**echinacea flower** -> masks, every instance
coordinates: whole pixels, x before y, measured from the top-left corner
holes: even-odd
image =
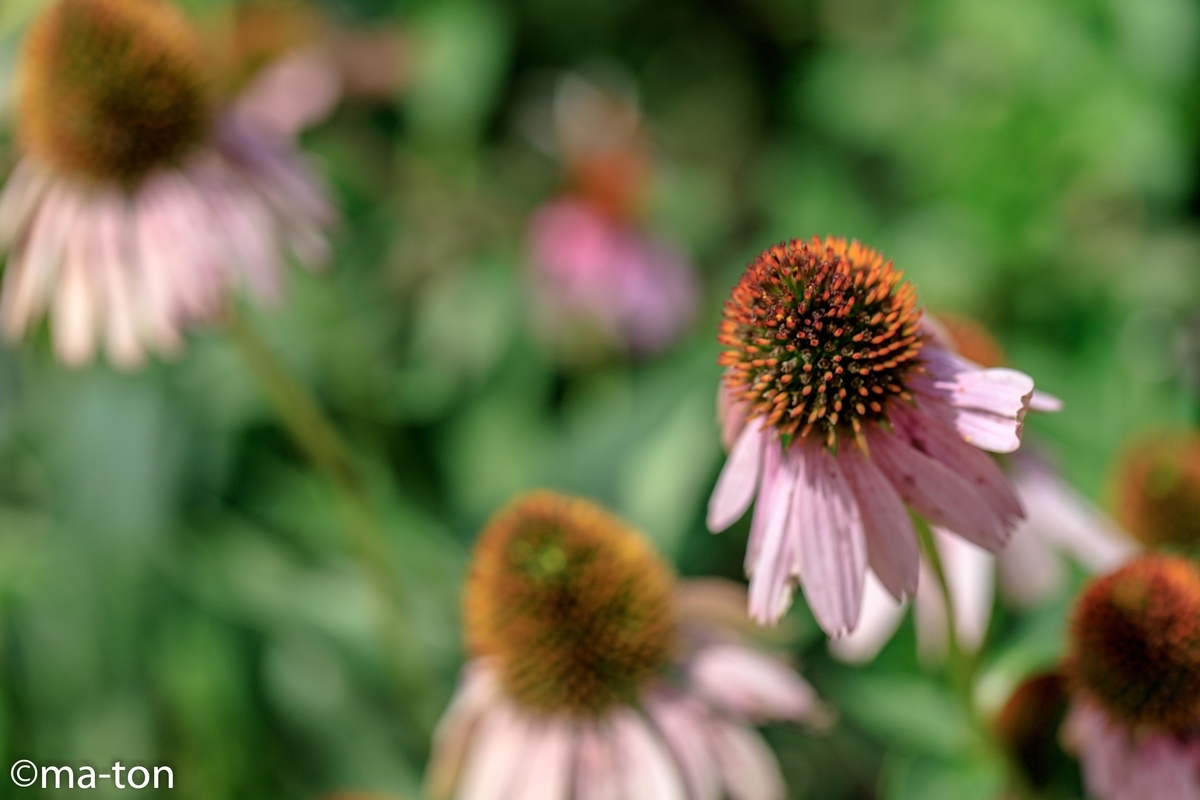
[[[736,626],[723,623],[723,592],[677,586],[670,570],[634,530],[591,502],[540,491],[516,500],[489,522],[476,547],[464,595],[466,637],[471,657],[457,691],[436,732],[426,786],[430,797],[466,800],[559,800],[601,798],[716,800],[725,796],[755,800],[782,800],[785,792],[775,759],[752,725],[772,718],[819,723],[826,714],[811,688],[781,661],[751,645]]]
[[[1114,489],[1117,517],[1136,539],[1149,548],[1174,547],[1193,547],[1200,542],[1200,436],[1188,430],[1174,433],[1161,433],[1136,441],[1128,447],[1117,470]]]
[[[71,366],[87,363],[102,346],[113,363],[130,368],[141,362],[148,350],[168,354],[179,348],[184,327],[220,315],[232,289],[243,288],[259,300],[272,301],[281,295],[284,250],[309,267],[323,262],[328,251],[322,228],[332,220],[333,210],[283,132],[257,129],[247,103],[221,109],[209,59],[193,26],[167,0],[58,0],[39,14],[26,37],[19,66],[17,125],[22,156],[0,197],[0,250],[10,251],[0,299],[0,326],[9,338],[21,338],[48,312],[57,356]]]
[[[794,587],[799,583],[818,622],[833,637],[843,636],[857,627],[868,570],[897,601],[917,592],[920,560],[917,536],[906,505],[933,523],[992,553],[1005,545],[1024,511],[1005,475],[985,451],[1010,452],[1019,448],[1023,422],[1034,392],[1033,379],[1012,369],[979,367],[943,346],[923,322],[913,287],[883,255],[857,242],[831,237],[790,241],[767,249],[749,265],[724,307],[719,340],[724,347],[725,435],[737,438],[710,500],[707,522],[713,532],[730,527],[757,499],[746,556],[752,617],[765,624],[776,622],[790,606]]]
[[[1066,677],[1060,671],[1048,671],[1029,676],[1017,686],[993,720],[992,728],[999,743],[1015,767],[1019,769],[1021,778],[1028,787],[1042,793],[1064,772],[1070,772],[1069,761],[1059,742],[1059,730],[1066,714],[1068,702]]]
[[[533,299],[538,325],[565,350],[618,350],[641,356],[656,353],[670,345],[694,320],[699,299],[699,288],[693,265],[681,248],[643,229],[638,220],[654,171],[641,117],[633,100],[621,93],[597,85],[578,75],[566,74],[559,82],[552,108],[554,148],[562,160],[570,188],[561,196],[544,203],[529,219],[528,241]]]
[[[1072,623],[1072,649],[1067,666],[1074,694],[1063,732],[1064,743],[1079,755],[1088,791],[1098,800],[1200,800],[1200,571],[1191,561],[1169,556],[1144,556],[1091,584],[1078,602]]]

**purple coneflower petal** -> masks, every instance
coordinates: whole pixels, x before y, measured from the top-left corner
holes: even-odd
[[[46,308],[65,259],[66,244],[81,207],[80,198],[74,187],[60,184],[52,187],[39,207],[31,227],[16,253],[10,260],[5,274],[3,295],[0,299],[0,315],[6,335],[13,340],[21,337],[29,326]]]
[[[23,159],[17,163],[4,186],[0,201],[0,250],[6,250],[15,244],[20,234],[32,219],[53,183],[50,174],[27,159]]]
[[[990,620],[994,594],[994,558],[986,551],[945,530],[935,527],[932,532],[954,607],[955,619],[948,623],[945,603],[938,580],[931,568],[925,563],[915,604],[918,644],[923,656],[932,661],[942,660],[946,654],[948,635],[947,625],[953,624],[959,645],[968,652],[975,652],[982,642]]]
[[[971,485],[944,465],[920,452],[898,437],[873,426],[866,431],[872,459],[908,505],[932,522],[943,526],[993,552],[999,550],[1007,541],[1009,534],[998,515]]]
[[[286,56],[262,70],[248,87],[239,95],[234,112],[244,124],[283,139],[290,139],[327,116],[342,96],[342,80],[331,56],[318,47]]]
[[[657,739],[641,716],[627,708],[619,707],[610,714],[611,738],[625,789],[623,796],[624,800],[686,800],[685,791],[678,771],[669,753],[661,741]]]
[[[733,800],[785,800],[786,788],[772,752],[757,732],[713,715],[710,719],[714,755],[729,797]]]
[[[610,735],[609,726],[604,722],[594,723],[581,723],[577,734],[577,744],[575,768],[575,790],[574,795],[577,800],[626,800],[622,788],[617,761]]]
[[[705,736],[707,712],[705,708],[690,697],[658,692],[646,696],[644,703],[645,709],[674,756],[686,785],[689,800],[721,800],[721,785],[712,754]]]
[[[881,584],[898,601],[914,595],[917,590],[920,557],[916,534],[911,517],[892,485],[867,456],[852,445],[839,448],[837,459],[846,480],[854,494],[862,521],[869,565]]]
[[[466,666],[450,705],[439,722],[433,734],[431,760],[427,771],[425,793],[433,800],[449,800],[459,779],[470,746],[472,736],[485,713],[496,704],[498,697],[494,672],[484,662],[471,662]]]
[[[695,656],[689,668],[689,674],[699,695],[719,709],[757,723],[772,719],[785,719],[801,722],[819,723],[826,714],[811,686],[792,669],[777,658],[752,648],[733,644],[707,646]]]
[[[982,369],[954,354],[934,346],[928,346],[921,352],[929,374],[914,376],[912,384],[919,394],[944,402],[948,407],[940,407],[935,403],[923,403],[931,412],[946,418],[966,441],[980,448],[1000,452],[1011,452],[1019,447],[1024,418],[1034,389],[1033,380],[1023,373],[1003,368]]]
[[[569,800],[572,759],[574,748],[572,724],[562,719],[552,719],[543,723],[537,724],[530,734],[526,750],[526,765],[508,796],[522,800]]]
[[[763,458],[763,444],[767,434],[759,430],[758,421],[746,423],[723,468],[709,502],[707,521],[708,529],[714,532],[725,530],[742,516],[752,503],[759,480]]]
[[[80,214],[80,219],[67,239],[65,258],[52,301],[53,339],[55,352],[61,361],[70,366],[78,366],[90,361],[94,354],[101,310],[100,305],[99,288],[93,280],[92,267],[96,254],[95,210],[89,205]]]
[[[801,463],[793,505],[798,513],[796,531],[799,537],[797,555],[801,580],[809,606],[821,627],[833,637],[845,635],[857,625],[867,564],[865,536],[857,502],[834,457],[821,446],[798,446],[797,450]]]
[[[873,659],[887,643],[903,620],[907,604],[896,600],[873,573],[869,573],[865,582],[863,599],[858,626],[849,635],[829,641],[829,650],[839,660],[850,663],[865,663]]]
[[[460,788],[457,796],[458,800],[509,800],[512,796],[512,789],[528,769],[538,767],[530,763],[531,724],[509,701],[502,701],[485,714],[480,722],[465,765]]]
[[[170,277],[172,271],[167,265],[180,257],[170,248],[169,237],[155,193],[144,189],[135,196],[132,217],[136,261],[141,284],[144,288],[144,297],[147,319],[147,332],[160,353],[175,353],[181,348],[182,340],[176,318],[178,305]]]
[[[995,460],[979,449],[969,444],[954,430],[937,419],[912,408],[898,404],[893,410],[891,419],[896,430],[908,443],[930,457],[940,462],[970,483],[989,504],[1007,527],[1024,517],[1024,511],[1020,501]]]
[[[795,448],[784,454],[776,441],[769,441],[764,459],[763,476],[752,523],[752,536],[759,532],[761,544],[751,574],[749,593],[749,613],[759,624],[776,624],[790,605],[795,583],[792,572],[796,550],[794,536],[790,535],[794,529],[792,502],[797,483],[797,471],[800,461]]]
[[[98,283],[102,286],[104,315],[105,347],[112,362],[121,369],[133,369],[144,361],[144,352],[139,337],[144,315],[136,302],[131,280],[131,249],[128,239],[127,210],[124,198],[115,192],[102,194],[96,201],[94,212],[96,232]]]
[[[1032,395],[1029,404],[1029,410],[1044,413],[1054,413],[1062,411],[1065,406],[1064,402],[1059,398],[1053,395],[1039,390],[1035,390]]]
[[[1008,544],[997,556],[997,568],[999,580],[1005,597],[1017,607],[1028,609],[1055,595],[1065,585],[1066,575],[1062,557],[1051,548],[1044,539],[1032,532],[1028,526],[1022,525],[1015,531]]]

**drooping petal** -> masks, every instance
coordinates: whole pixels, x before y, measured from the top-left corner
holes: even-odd
[[[713,755],[710,751],[705,733],[708,713],[699,703],[687,696],[656,692],[647,696],[644,701],[646,711],[673,754],[685,781],[689,800],[721,800],[721,786]]]
[[[20,338],[45,310],[56,287],[65,257],[67,240],[82,207],[82,199],[76,187],[60,183],[49,189],[44,200],[38,207],[27,235],[11,258],[5,272],[3,293],[0,297],[0,317],[6,336],[14,340]]]
[[[970,483],[996,512],[1009,528],[1025,515],[1021,503],[1003,472],[992,457],[963,440],[954,430],[939,420],[910,407],[898,404],[892,410],[890,417],[897,431],[910,445],[943,464]]]
[[[854,446],[839,448],[838,462],[858,504],[866,545],[869,565],[881,584],[898,601],[914,595],[917,589],[919,570],[919,548],[913,523],[900,497],[891,484],[867,456]]]
[[[968,361],[937,346],[927,345],[921,352],[928,373],[915,375],[911,380],[912,387],[918,392],[921,406],[952,425],[965,440],[978,447],[999,452],[1010,452],[1019,448],[1024,419],[1034,390],[1033,380],[1023,373],[1003,368],[982,369]]]
[[[627,800],[686,800],[685,790],[679,771],[666,747],[652,732],[640,716],[627,708],[618,708],[610,714],[611,731],[610,735],[617,758],[624,788],[623,797]]]
[[[133,265],[129,237],[128,214],[124,198],[114,192],[102,194],[96,201],[94,212],[96,250],[95,257],[98,290],[104,295],[105,350],[113,364],[123,369],[132,369],[142,364],[145,354],[139,337],[143,326],[143,315],[131,283]]]
[[[101,297],[91,269],[96,253],[94,209],[90,207],[81,212],[76,225],[67,236],[66,249],[63,266],[59,276],[51,308],[52,331],[55,353],[64,364],[74,367],[81,366],[92,360],[96,348],[98,328],[102,312]]]
[[[726,451],[731,451],[747,423],[747,406],[744,402],[734,398],[723,380],[719,382],[717,396],[717,417],[721,430],[721,438],[722,444]]]
[[[798,558],[801,580],[809,606],[821,627],[834,638],[844,635],[855,628],[858,619],[867,564],[865,536],[857,502],[836,461],[825,448],[818,446],[796,447],[802,465],[798,478],[795,505],[799,513],[798,537]]]
[[[939,462],[927,456],[899,438],[872,425],[866,433],[872,459],[906,503],[933,523],[946,527],[982,547],[995,552],[1007,542],[1009,534],[1000,518],[985,499],[964,479]]]
[[[990,620],[994,590],[994,558],[985,551],[944,530],[934,527],[933,534],[954,607],[954,627],[959,646],[968,652],[975,652],[982,642]],[[926,660],[935,662],[945,658],[948,640],[946,607],[939,582],[931,567],[923,561],[921,581],[915,603],[915,616],[920,653]]]
[[[1029,403],[1029,410],[1042,413],[1054,413],[1062,411],[1065,405],[1061,399],[1051,394],[1035,389]]]
[[[623,792],[618,762],[610,736],[610,729],[605,721],[581,723],[577,732],[577,743],[574,782],[574,797],[578,800],[626,800]]]
[[[710,531],[717,532],[725,530],[742,516],[752,503],[762,469],[763,447],[767,434],[759,430],[757,421],[744,426],[721,472],[710,500],[707,515],[707,524]]]
[[[1062,589],[1066,581],[1066,573],[1061,556],[1050,548],[1046,541],[1034,534],[1028,525],[1021,525],[1013,535],[1008,544],[997,556],[998,577],[1003,596],[1016,607],[1029,609],[1054,596]]]
[[[795,584],[792,574],[794,540],[791,536],[793,497],[797,487],[797,470],[799,460],[795,448],[784,454],[778,453],[779,447],[773,442],[768,445],[764,466],[763,490],[760,491],[752,527],[752,538],[758,528],[761,544],[750,578],[749,597],[749,615],[763,625],[775,625],[790,606]]]
[[[858,627],[846,636],[828,641],[830,652],[839,660],[849,663],[865,663],[874,659],[891,638],[903,620],[907,604],[896,600],[873,573],[868,573],[865,585],[861,612]]]
[[[449,800],[458,782],[473,734],[480,719],[498,701],[494,673],[484,661],[474,661],[465,667],[458,687],[450,705],[438,723],[433,735],[430,761],[425,778],[425,793],[432,800]]]
[[[714,716],[712,720],[712,747],[727,793],[732,800],[783,800],[786,795],[786,789],[774,755],[758,733],[733,722]]]
[[[458,800],[507,800],[512,797],[511,789],[530,766],[529,753],[531,723],[509,702],[503,701],[485,713],[471,744],[457,796]]]
[[[720,710],[759,723],[775,719],[784,719],[800,722],[820,723],[828,719],[828,712],[820,702],[813,688],[790,667],[779,659],[758,650],[735,644],[707,646],[694,656],[687,670],[698,695]]]
[[[569,800],[570,783],[574,746],[572,724],[562,719],[552,719],[535,725],[530,735],[527,751],[527,763],[508,797],[524,800]]]
[[[30,159],[21,159],[16,165],[4,186],[0,199],[0,250],[7,250],[17,242],[23,232],[33,219],[53,182],[49,172],[37,166]]]

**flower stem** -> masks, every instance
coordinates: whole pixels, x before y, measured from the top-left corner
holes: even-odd
[[[971,696],[971,666],[958,638],[956,611],[954,598],[950,588],[947,575],[937,547],[932,529],[925,520],[918,517],[915,521],[919,540],[924,556],[930,565],[938,583],[945,610],[948,652],[947,657],[947,670],[950,678],[970,714],[974,705]]]
[[[373,589],[384,602],[385,610],[379,621],[379,634],[388,668],[400,698],[417,699],[427,697],[425,676],[413,668],[419,662],[407,631],[404,599],[400,591],[386,529],[379,516],[366,481],[356,465],[348,447],[311,395],[279,360],[251,324],[233,309],[226,316],[226,330],[241,352],[247,364],[299,446],[328,483],[336,496],[350,546]]]

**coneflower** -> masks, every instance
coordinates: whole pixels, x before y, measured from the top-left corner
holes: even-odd
[[[1150,548],[1191,548],[1200,543],[1200,436],[1188,430],[1175,433],[1161,433],[1143,438],[1131,444],[1124,454],[1116,473],[1114,491],[1118,519],[1141,543]]]
[[[464,596],[466,638],[471,657],[458,691],[437,731],[426,785],[431,797],[463,800],[610,797],[703,800],[727,795],[752,800],[782,799],[785,792],[775,759],[752,725],[779,718],[820,724],[826,714],[811,688],[781,661],[753,647],[737,627],[720,620],[727,611],[726,594],[703,585],[678,587],[671,571],[637,532],[589,501],[539,491],[516,500],[489,522],[476,547]]]

